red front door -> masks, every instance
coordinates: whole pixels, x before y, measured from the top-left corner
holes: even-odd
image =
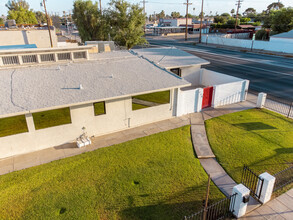
[[[207,87],[203,89],[203,95],[202,108],[204,108],[211,107],[213,94],[213,87]]]

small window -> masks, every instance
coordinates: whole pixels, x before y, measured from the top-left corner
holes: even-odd
[[[179,68],[174,68],[172,69],[169,70],[180,77],[181,77],[181,69]]]
[[[17,116],[5,118],[0,118],[0,137],[3,137],[16,134],[28,132],[28,130],[25,116],[23,115],[19,115],[21,116]]]
[[[102,102],[98,102],[93,104],[94,106],[94,112],[95,116],[106,114],[105,102],[104,101]]]
[[[69,108],[61,108],[63,109],[58,109],[41,112],[34,113],[32,114],[33,116],[34,123],[36,130],[52,127],[71,123],[71,119],[70,110]]]
[[[170,103],[170,90],[166,91],[151,93],[142,95],[134,96],[132,98],[132,110],[137,110],[145,108],[152,107],[164,104]]]

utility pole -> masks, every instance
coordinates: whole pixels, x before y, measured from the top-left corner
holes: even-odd
[[[140,2],[143,3],[143,12],[145,16],[146,14],[145,9],[145,5],[147,2],[148,1],[144,0]],[[146,23],[144,26],[144,34],[146,30]],[[146,20],[146,19],[145,18],[145,20]]]
[[[188,6],[193,4],[188,2],[190,1],[188,0],[187,1],[187,3],[183,3],[186,5],[186,24],[185,37],[185,41],[187,41],[188,29]]]
[[[101,16],[102,14],[102,9],[101,0],[99,0],[100,10]]]
[[[201,11],[200,26],[200,31],[199,35],[200,33],[199,38],[199,43],[201,43],[202,31],[202,27],[203,13],[203,8],[204,0],[202,0]]]
[[[236,7],[237,5],[236,18],[234,31],[236,32],[237,26],[238,17],[239,9],[241,6],[241,4],[243,0],[237,0]]]
[[[51,34],[49,22],[49,19],[46,8],[45,0],[43,0],[43,4],[46,16],[47,20],[47,25],[49,33],[51,47],[53,48],[53,46]]]

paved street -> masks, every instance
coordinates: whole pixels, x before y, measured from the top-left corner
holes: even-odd
[[[293,59],[291,58],[266,55],[241,52],[211,47],[207,47],[202,45],[193,45],[177,39],[171,39],[163,37],[148,37],[147,39],[152,46],[174,46],[204,59],[208,60],[212,64],[202,66],[207,69],[250,80],[250,90],[261,92],[266,92],[272,95],[289,101],[293,101]]]

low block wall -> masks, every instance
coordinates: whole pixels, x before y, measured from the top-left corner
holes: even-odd
[[[211,44],[215,44],[227,46],[241,47],[244,48],[249,49],[253,48],[254,49],[270,51],[277,52],[289,53],[293,53],[293,43],[287,43],[275,41],[261,41],[257,40],[253,42],[252,40],[239,39],[221,38],[223,37],[208,36],[208,38],[206,35],[202,36],[202,42],[204,43]]]
[[[32,30],[1,30],[0,33],[0,45],[19,45],[36,44],[38,48],[51,48],[50,41],[48,30],[36,30],[30,29]],[[51,32],[53,47],[57,47],[57,34],[56,36],[55,30],[51,30]]]

